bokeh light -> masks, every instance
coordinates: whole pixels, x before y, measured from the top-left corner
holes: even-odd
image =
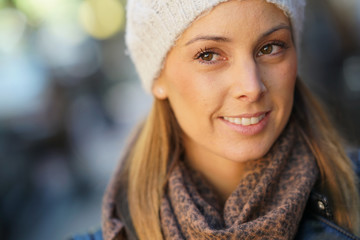
[[[359,97],[360,89],[360,78],[359,80],[360,72],[360,57],[358,56],[353,56],[349,58],[348,58],[344,61],[343,72],[345,82],[347,87],[350,91],[355,93],[357,97]]]
[[[89,34],[98,39],[105,39],[110,37],[114,35],[123,29],[125,18],[124,8],[120,2],[116,0],[86,0],[81,3],[79,10],[79,17],[83,27]]]
[[[8,8],[0,9],[0,53],[9,53],[16,49],[17,44],[19,43],[21,39],[24,34],[26,27],[26,17],[19,11],[15,9]]]
[[[76,17],[76,12],[78,8],[79,2],[75,0],[14,0],[15,6],[22,11],[28,16],[30,23],[34,24],[38,24],[44,21],[51,22],[55,21],[59,22],[68,21],[73,21]]]
[[[6,1],[4,0],[0,0],[0,8],[4,7],[6,5]]]
[[[27,56],[19,55],[15,55],[7,58],[1,61],[0,72],[0,120],[14,118],[18,116],[22,116],[39,111],[44,106],[45,100],[46,79],[47,75],[43,68],[38,64],[36,60]]]
[[[76,79],[79,80],[88,76],[98,70],[100,63],[100,59],[98,47],[93,41],[92,42],[77,24],[43,24],[41,28],[39,29],[37,37],[37,48],[38,52],[46,61],[48,65],[56,76],[58,81],[59,81],[66,85],[76,83]]]

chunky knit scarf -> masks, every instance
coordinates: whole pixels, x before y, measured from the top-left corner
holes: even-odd
[[[253,170],[242,179],[237,188],[226,201],[223,210],[212,190],[211,190],[198,174],[191,173],[183,164],[179,164],[172,173],[168,184],[167,195],[162,199],[161,208],[161,220],[162,228],[165,239],[179,240],[184,239],[274,239],[292,239],[295,235],[310,192],[316,180],[318,171],[314,158],[304,143],[295,133],[294,128],[289,128],[282,135],[269,153],[262,159],[257,160],[253,165]]]
[[[318,170],[315,159],[302,139],[297,135],[294,126],[289,126],[284,131],[267,155],[261,159],[251,162],[252,170],[240,182],[237,188],[230,196],[222,207],[213,191],[199,174],[180,161],[171,173],[165,195],[162,199],[160,213],[162,230],[165,239],[177,240],[188,239],[288,239],[294,238],[308,198],[318,176]],[[119,236],[124,234],[123,224],[114,216],[116,188],[116,180],[112,181],[104,200],[103,213],[103,230],[105,240],[126,239]]]

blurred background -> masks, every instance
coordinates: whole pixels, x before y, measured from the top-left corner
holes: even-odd
[[[73,234],[94,230],[100,226],[101,197],[122,152],[127,136],[135,124],[145,117],[152,101],[151,97],[143,92],[134,68],[125,52],[124,40],[125,0],[0,0],[0,240],[34,240],[65,239]],[[360,0],[339,1],[335,0],[308,0],[300,74],[305,81],[327,107],[336,125],[351,147],[360,146]]]

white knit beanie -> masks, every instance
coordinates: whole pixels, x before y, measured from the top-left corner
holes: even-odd
[[[127,19],[125,40],[128,48],[128,51],[142,82],[143,86],[147,92],[151,92],[152,85],[154,81],[159,75],[162,69],[166,55],[180,36],[190,25],[194,20],[204,12],[209,11],[220,3],[230,1],[228,0],[128,0],[127,9]],[[267,2],[275,4],[279,8],[289,17],[292,25],[295,43],[298,50],[299,47],[304,16],[305,0],[266,0]]]

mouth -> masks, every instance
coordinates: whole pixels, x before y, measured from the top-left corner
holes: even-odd
[[[269,112],[264,112],[266,113],[255,114],[252,116],[246,116],[240,117],[242,116],[236,117],[221,117],[226,121],[237,125],[248,126],[257,124],[262,120],[263,120],[268,113]]]

